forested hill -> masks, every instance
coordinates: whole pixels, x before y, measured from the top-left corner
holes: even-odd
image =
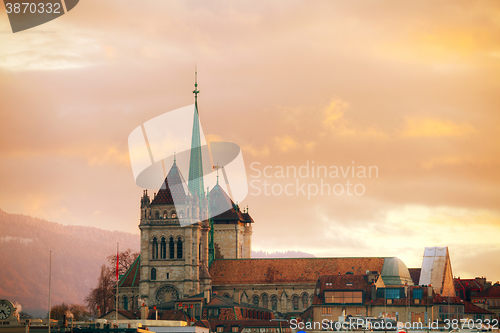
[[[108,231],[93,227],[75,226],[67,226],[24,215],[10,214],[0,210],[0,299],[7,299],[22,305],[24,310],[36,314],[46,313],[48,306],[49,253],[52,250],[52,304],[67,303],[82,303],[89,290],[96,285],[101,265],[105,263],[108,256],[116,252],[116,243],[120,242],[120,251],[130,248],[134,251],[139,251],[140,241],[139,235],[115,231]]]

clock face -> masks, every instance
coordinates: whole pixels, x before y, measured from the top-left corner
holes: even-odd
[[[5,301],[0,301],[0,319],[4,320],[10,317],[12,309],[9,303]]]

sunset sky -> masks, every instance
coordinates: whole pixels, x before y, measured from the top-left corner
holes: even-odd
[[[226,1],[82,0],[71,12],[51,22],[13,35],[3,5],[0,5],[0,209],[62,223],[138,233],[141,189],[135,184],[128,152],[128,134],[140,124],[167,111],[193,104],[194,66],[198,67],[200,118],[207,141],[229,141],[241,146],[249,178],[284,186],[297,178],[257,178],[250,165],[264,167],[317,165],[330,167],[377,166],[378,178],[324,178],[329,184],[362,183],[366,192],[362,195],[257,195],[253,189],[242,203],[255,220],[252,244],[254,250],[274,251],[297,250],[320,256],[398,256],[410,267],[420,267],[425,246],[449,246],[454,276],[465,278],[484,276],[495,283],[500,277],[500,1]],[[320,184],[319,178],[298,179],[304,184]]]

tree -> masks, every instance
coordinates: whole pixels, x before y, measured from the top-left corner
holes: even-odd
[[[92,290],[86,298],[85,301],[90,312],[95,315],[99,314],[97,310],[99,307],[101,315],[102,315],[108,312],[113,308],[114,296],[114,288],[116,281],[114,272],[110,268],[103,264],[101,267],[101,270],[98,282],[98,286]]]
[[[63,320],[65,315],[69,320],[72,316],[74,321],[84,321],[90,319],[90,313],[86,309],[84,305],[76,304],[68,304],[63,302],[62,304],[53,306],[51,309],[51,319],[59,320]]]
[[[139,255],[139,253],[137,252],[133,252],[130,248],[120,253],[119,254],[119,275],[124,275]],[[109,256],[108,255],[107,259],[110,264],[110,267],[114,272],[116,268],[116,254],[114,254]]]
[[[88,296],[86,297],[85,302],[88,308],[92,314],[96,315],[99,314],[97,310],[99,306],[101,316],[115,308],[115,304],[116,272],[116,254],[112,254],[106,258],[110,264],[110,266],[102,265],[97,287],[91,290]],[[125,274],[135,260],[139,255],[139,252],[133,252],[130,248],[124,251],[119,253],[119,275]]]

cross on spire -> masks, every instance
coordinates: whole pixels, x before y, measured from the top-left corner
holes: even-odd
[[[197,95],[199,92],[198,88],[196,87],[198,86],[197,81],[197,67],[195,64],[195,85],[194,83],[195,89],[194,88],[193,92],[195,96],[195,103],[197,106]]]

